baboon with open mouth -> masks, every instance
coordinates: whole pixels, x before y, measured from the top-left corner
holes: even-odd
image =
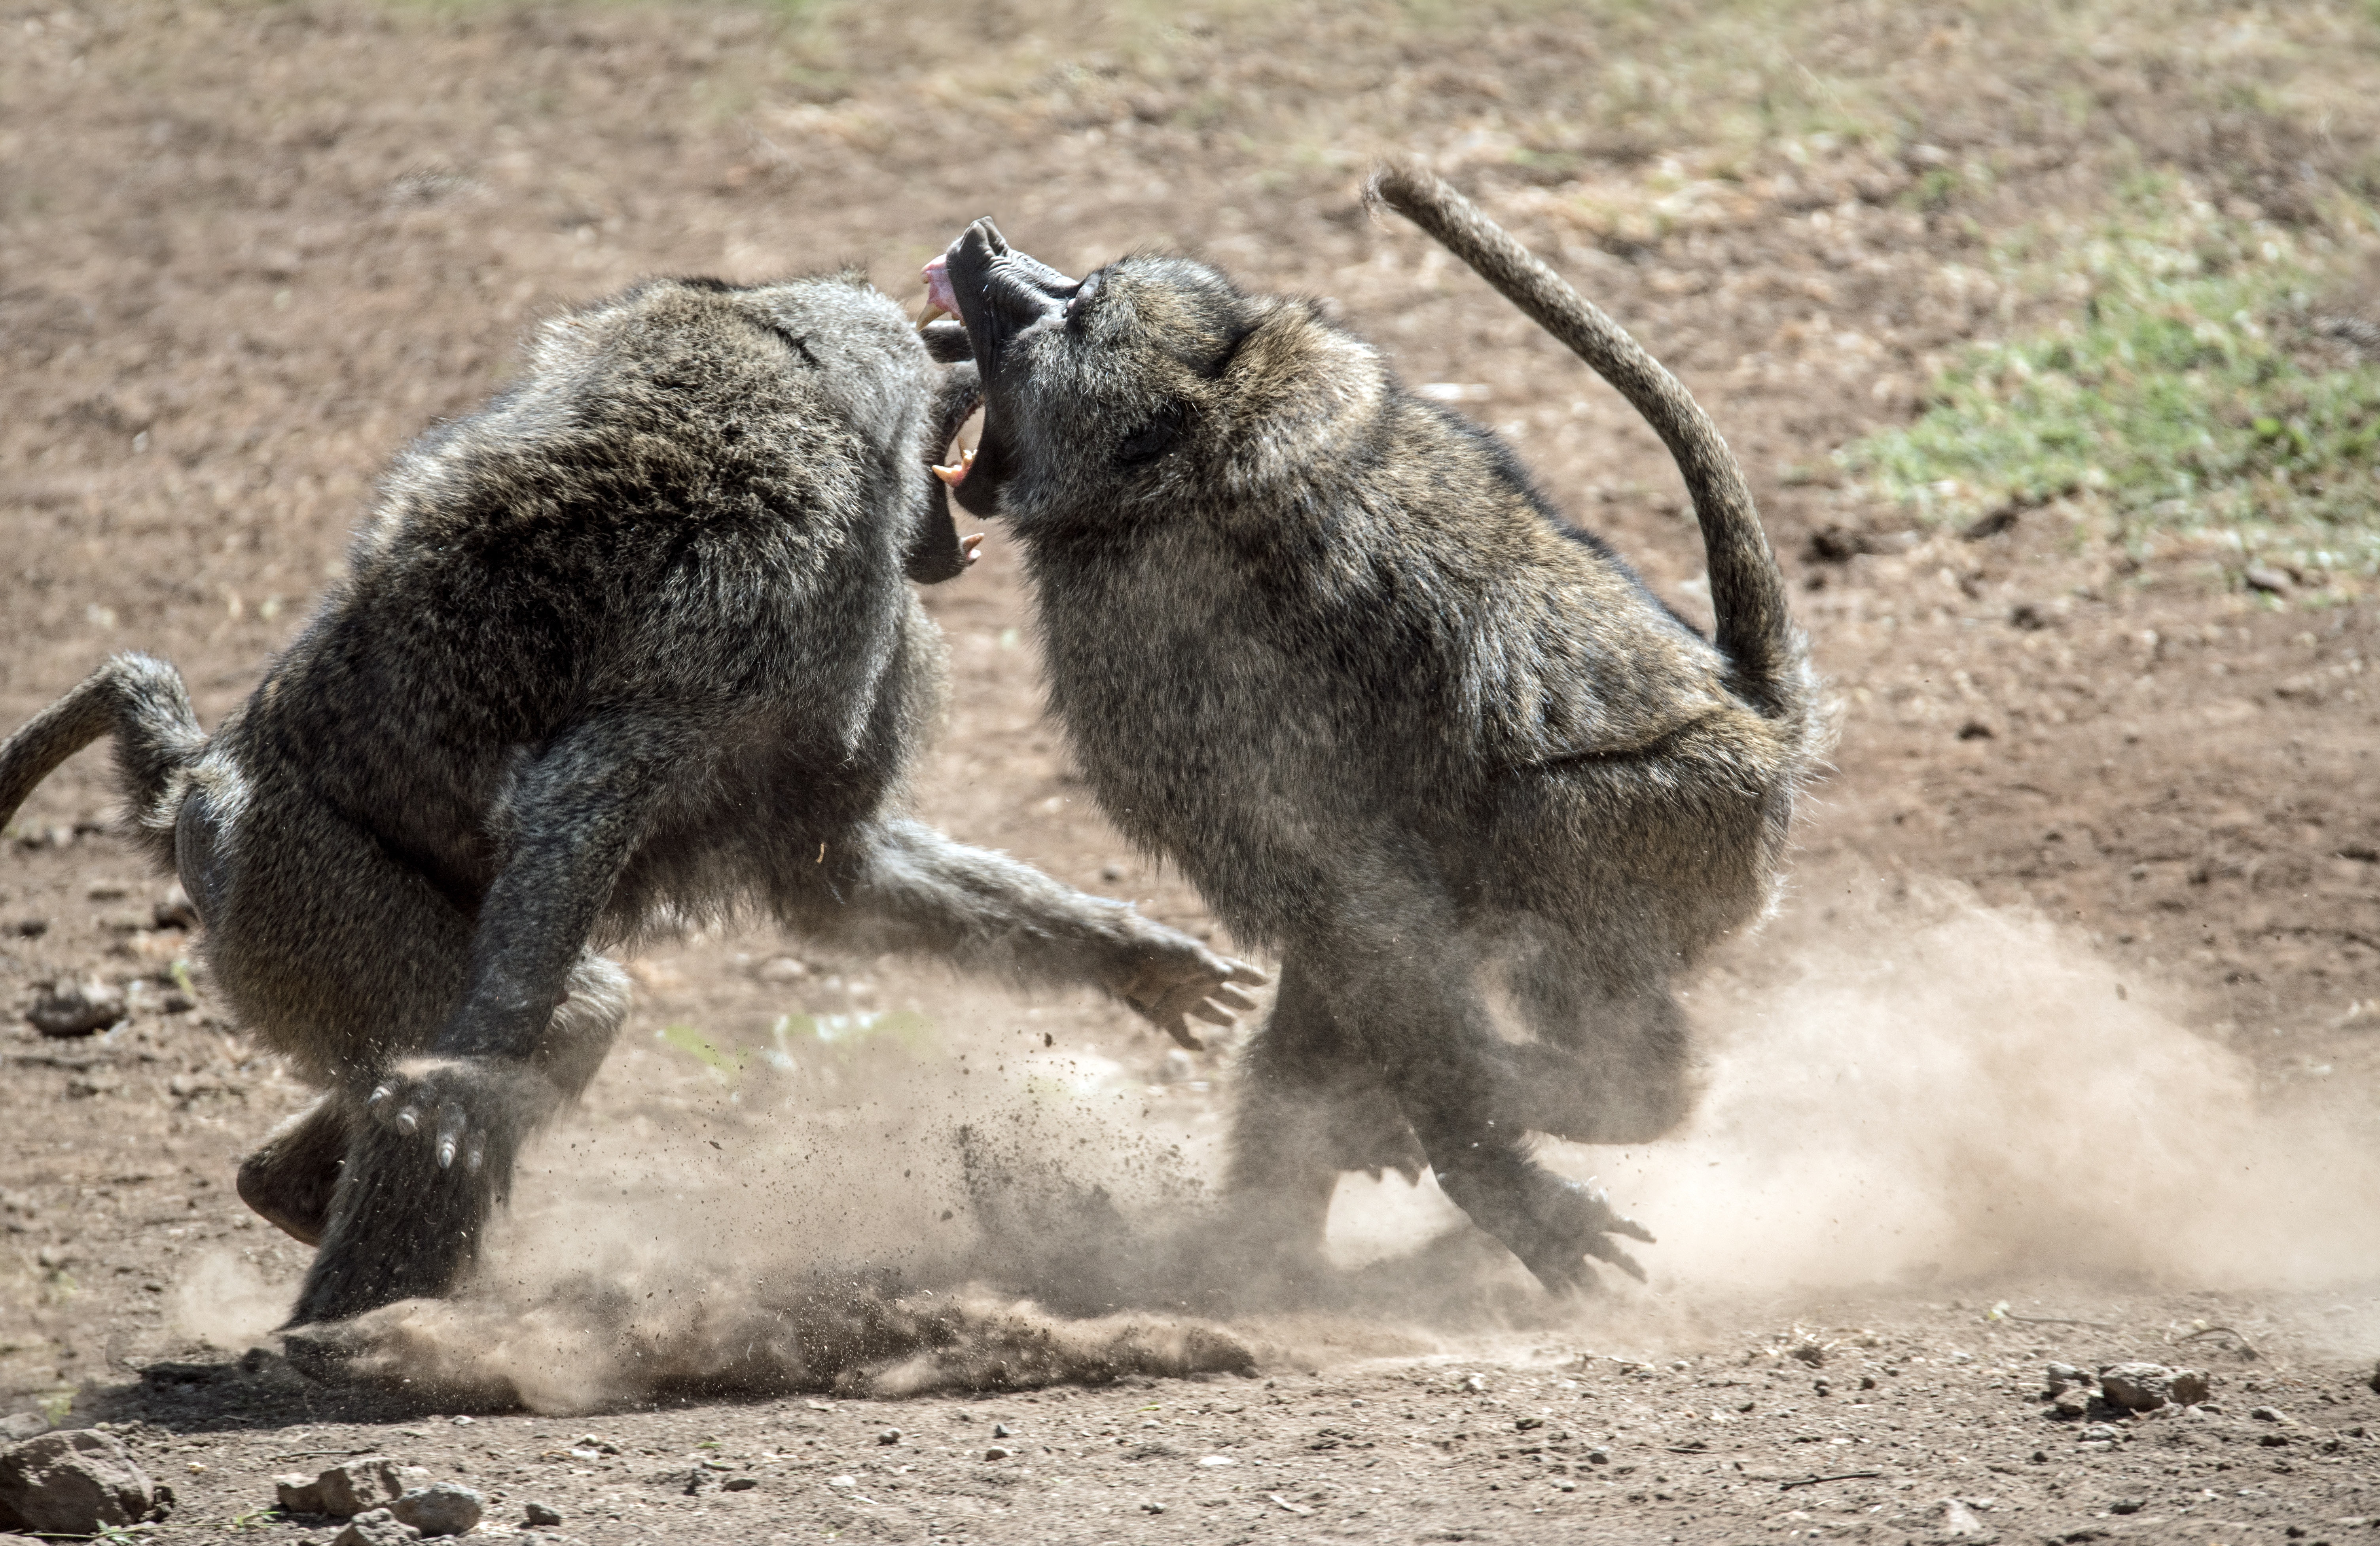
[[[1666,607],[1603,542],[1567,525],[1501,441],[1402,387],[1378,352],[1302,299],[1245,293],[1211,266],[1168,256],[1129,256],[1076,281],[1014,250],[979,220],[926,271],[944,351],[961,330],[982,375],[987,412],[976,457],[945,472],[965,508],[1006,518],[1023,551],[1045,640],[1050,701],[1104,811],[1135,841],[1178,862],[1239,938],[1281,954],[1279,999],[1245,1057],[1228,1186],[1245,1261],[1312,1260],[1340,1173],[1429,1164],[1446,1193],[1557,1292],[1592,1284],[1588,1256],[1643,1275],[1611,1236],[1652,1237],[1593,1191],[1554,1175],[1530,1155],[1530,1132],[1598,1144],[1640,1143],[1673,1129],[1691,1103],[1690,1041],[1670,984],[1712,941],[1766,908],[1795,795],[1824,740],[1803,643],[1786,615],[1782,579],[1737,465],[1697,405],[1634,341],[1434,176],[1390,166],[1372,192],[1415,220],[1621,389],[1670,445],[1695,500],[1718,626],[1707,640]],[[1500,980],[1530,1039],[1500,1036],[1484,990]]]

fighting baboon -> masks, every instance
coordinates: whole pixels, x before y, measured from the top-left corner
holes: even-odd
[[[1670,1130],[1689,1104],[1689,1043],[1670,983],[1707,943],[1766,907],[1797,785],[1821,748],[1813,686],[1775,563],[1738,468],[1701,409],[1628,335],[1433,176],[1390,168],[1375,187],[1621,389],[1670,445],[1695,500],[1718,625],[1710,642],[1665,607],[1604,543],[1566,525],[1502,442],[1400,385],[1378,353],[1300,299],[1247,294],[1201,262],[1129,256],[1076,282],[1014,250],[980,220],[927,269],[930,300],[956,316],[982,374],[987,418],[959,502],[1010,522],[1030,576],[1046,645],[1049,696],[1102,808],[1131,838],[1176,860],[1241,940],[1281,952],[1279,999],[1245,1060],[1229,1178],[1238,1217],[1269,1248],[1314,1248],[1340,1172],[1428,1163],[1445,1191],[1553,1289],[1592,1283],[1585,1255],[1642,1273],[1609,1236],[1651,1236],[1531,1158],[1524,1134],[1633,1144]],[[1482,989],[1500,979],[1533,1041],[1500,1038]]]
[[[898,815],[903,771],[940,694],[941,646],[902,574],[942,578],[968,558],[929,467],[976,399],[972,365],[937,373],[901,310],[853,275],[752,286],[656,281],[545,324],[523,380],[468,418],[431,432],[401,455],[352,547],[350,571],[244,705],[205,736],[172,666],[119,655],[0,747],[0,821],[68,753],[112,731],[137,840],[193,897],[213,980],[241,1021],[326,1094],[241,1165],[239,1192],[256,1211],[319,1249],[292,1315],[298,1326],[449,1288],[470,1260],[525,1136],[592,1078],[625,1012],[624,974],[590,946],[755,902],[809,937],[855,950],[920,952],[1028,980],[1097,983],[1186,1041],[1186,1016],[1219,1021],[1251,1002],[1226,982],[1261,979],[1184,935]]]

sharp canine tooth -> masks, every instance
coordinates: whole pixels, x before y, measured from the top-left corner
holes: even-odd
[[[917,328],[920,331],[939,320],[953,315],[929,298],[926,302],[917,321]]]
[[[967,465],[964,462],[947,466],[936,464],[930,468],[935,476],[949,485],[955,486],[963,481],[968,469]]]
[[[961,466],[965,469],[970,469],[978,457],[978,448],[966,448],[962,451]]]

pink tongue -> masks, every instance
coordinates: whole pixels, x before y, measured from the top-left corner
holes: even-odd
[[[946,256],[937,256],[925,265],[923,271],[929,303],[947,312],[956,314],[958,310],[954,292],[950,282]]]

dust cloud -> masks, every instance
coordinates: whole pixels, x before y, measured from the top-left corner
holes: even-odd
[[[1143,1087],[1096,1058],[988,1053],[913,1032],[785,1048],[723,1098],[676,1114],[628,1108],[581,1113],[533,1153],[472,1291],[452,1301],[394,1305],[330,1335],[348,1372],[436,1398],[569,1412],[675,1394],[813,1391],[888,1395],[1220,1370],[1451,1348],[1465,1337],[1531,1328],[1576,1332],[1749,1289],[1846,1289],[2056,1274],[2204,1287],[2314,1287],[2366,1277],[2380,1254],[2380,1162],[2345,1126],[2259,1091],[2252,1067],[2044,918],[1979,906],[1958,888],[1868,882],[1804,897],[1704,979],[1689,1002],[1709,1046],[1704,1098],[1689,1128],[1669,1142],[1623,1151],[1545,1143],[1547,1163],[1598,1183],[1660,1237],[1642,1251],[1654,1284],[1581,1302],[1555,1303],[1424,1181],[1346,1179],[1332,1211],[1327,1276],[1297,1284],[1301,1304],[1207,1247],[1219,1127],[1151,1120]]]

